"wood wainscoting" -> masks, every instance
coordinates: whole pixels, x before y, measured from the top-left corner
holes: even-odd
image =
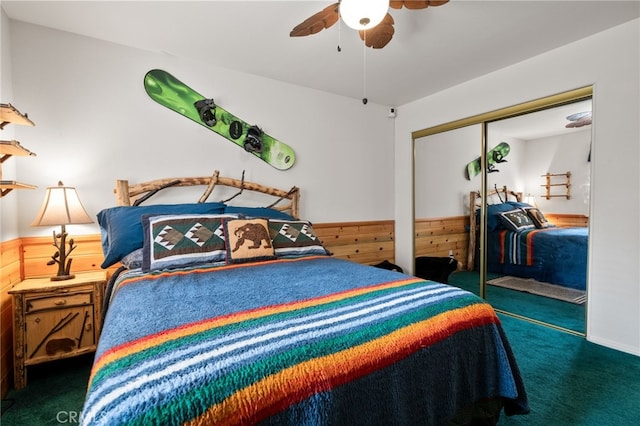
[[[372,265],[387,260],[395,264],[395,238],[394,234],[395,224],[394,220],[382,221],[352,222],[314,224],[313,228],[325,247],[335,257],[346,259],[359,263]]]
[[[21,243],[20,239],[15,239],[9,241],[0,243],[0,349],[0,394],[3,399],[8,391],[13,374],[13,320],[12,297],[7,293],[13,286],[21,281]]]
[[[562,214],[546,213],[544,214],[548,221],[558,227],[589,227],[589,219],[586,215],[570,214]]]
[[[437,218],[428,218],[416,219],[415,228],[415,257],[425,256],[434,257],[448,257],[451,251],[455,259],[461,262],[466,262],[469,236],[469,216],[453,216],[455,217]]]
[[[58,265],[47,265],[55,251],[51,237],[24,237],[0,243],[0,252],[2,261],[0,265],[0,288],[1,340],[0,363],[1,396],[4,398],[12,382],[13,370],[13,318],[12,299],[8,292],[13,286],[26,278],[45,277],[56,275]],[[394,220],[382,221],[327,223],[314,225],[314,229],[326,248],[336,257],[347,259],[364,264],[374,264],[386,260],[395,262]],[[73,236],[77,248],[69,255],[73,259],[71,269],[72,273],[100,270],[103,257],[100,234]],[[109,278],[117,268],[119,264],[107,269]]]

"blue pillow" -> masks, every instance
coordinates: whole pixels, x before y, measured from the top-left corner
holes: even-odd
[[[260,207],[248,207],[232,206],[226,205],[223,213],[230,214],[234,214],[243,215],[249,217],[257,217],[262,218],[275,219],[294,220],[294,218],[288,214],[278,210],[270,208]]]
[[[216,214],[224,213],[224,203],[211,202],[213,203],[193,203],[169,205],[165,204],[142,206],[121,206],[104,209],[97,214],[97,218],[101,233],[101,239],[104,257],[101,267],[106,268],[118,262],[125,256],[135,250],[143,247],[143,239],[142,216],[146,214],[158,215],[165,214],[186,214],[190,213],[203,214],[209,213]]]

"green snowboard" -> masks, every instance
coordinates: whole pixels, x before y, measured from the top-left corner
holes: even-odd
[[[502,142],[488,152],[487,153],[487,172],[490,173],[500,171],[495,168],[495,164],[506,162],[505,158],[510,151],[510,147],[508,143]],[[477,159],[467,164],[466,169],[466,174],[468,181],[481,173],[481,159],[479,156]]]
[[[243,148],[277,169],[284,170],[288,169],[295,163],[295,153],[291,147],[266,134],[257,126],[248,124],[214,103],[213,99],[207,99],[165,71],[154,69],[145,74],[144,86],[147,93],[154,101],[190,119],[215,132]]]

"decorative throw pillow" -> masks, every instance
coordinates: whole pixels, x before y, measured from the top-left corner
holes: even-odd
[[[101,210],[97,215],[101,233],[101,240],[104,256],[104,260],[101,267],[106,268],[118,262],[126,255],[139,248],[143,248],[143,229],[141,220],[143,215],[184,214],[220,214],[224,212],[225,204],[214,202],[209,203],[163,204],[144,206],[118,206]]]
[[[227,260],[228,263],[240,263],[265,260],[275,259],[274,250],[269,232],[268,219],[256,218],[254,219],[238,219],[224,220]]]
[[[523,230],[536,228],[535,227],[534,223],[524,210],[520,208],[500,213],[499,218],[506,228],[512,231],[518,232]]]
[[[536,228],[542,229],[554,226],[550,223],[539,209],[535,207],[525,207],[523,209],[532,220]]]
[[[224,261],[226,256],[223,221],[234,216],[224,215],[164,215],[160,216],[143,216],[144,240],[142,270],[146,271],[181,267],[204,263]]]
[[[269,219],[269,229],[276,256],[281,257],[296,257],[316,255],[328,255],[328,253],[315,233],[310,222],[301,220],[283,220]]]

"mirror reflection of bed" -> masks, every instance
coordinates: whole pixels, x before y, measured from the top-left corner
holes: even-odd
[[[581,225],[578,220],[572,221],[563,216],[550,214],[550,220],[540,209],[532,196],[526,202],[521,193],[516,193],[504,187],[498,187],[488,192],[487,221],[487,259],[486,263],[487,279],[487,298],[497,308],[523,314],[541,321],[552,319],[554,324],[577,332],[584,333],[584,305],[586,301],[586,282],[588,238],[588,229],[585,219]],[[469,255],[466,270],[475,271],[479,270],[477,252],[479,238],[478,227],[470,226]],[[479,194],[473,191],[469,194],[470,216],[469,223],[479,223]]]
[[[498,171],[487,174],[487,191],[501,190],[500,195],[487,196],[487,252],[485,297],[495,308],[543,322],[580,334],[585,334],[585,309],[587,293],[588,226],[591,138],[590,121],[578,127],[566,118],[575,113],[591,111],[591,98],[487,123],[486,145],[488,150],[502,142],[508,142],[511,148],[504,163],[495,164]],[[415,177],[416,257],[432,255],[446,256],[449,250],[466,270],[452,273],[449,278],[450,284],[480,292],[479,266],[480,202],[481,176],[467,180],[462,171],[466,164],[479,153],[482,145],[482,123],[430,134],[415,139]],[[522,229],[509,231],[499,214],[514,210],[522,211],[524,219],[539,216],[547,220],[546,228],[536,227],[535,222],[523,225]],[[571,175],[554,177],[547,193],[547,173],[561,175],[568,171]],[[506,186],[509,202],[503,192]],[[478,227],[470,225],[478,220]]]

